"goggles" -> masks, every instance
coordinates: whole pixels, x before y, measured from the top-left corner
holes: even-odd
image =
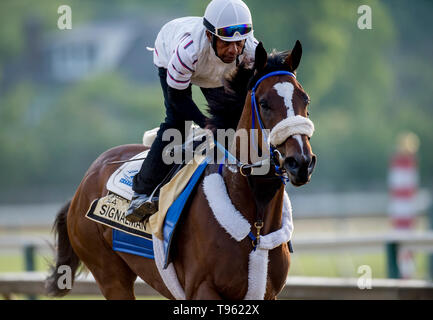
[[[203,21],[206,28],[210,31],[216,35],[221,37],[230,38],[236,35],[242,36],[247,34],[252,31],[252,24],[242,24],[224,27],[216,29],[205,17]]]
[[[217,36],[226,37],[232,37],[237,33],[242,36],[243,35],[248,34],[252,29],[252,25],[250,24],[239,24],[241,25],[230,26],[217,29],[216,28],[216,32],[215,32]]]

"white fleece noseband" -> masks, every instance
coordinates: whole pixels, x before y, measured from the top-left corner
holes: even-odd
[[[305,135],[309,137],[313,136],[314,130],[314,125],[312,121],[305,117],[299,115],[295,115],[295,109],[294,111],[293,101],[294,85],[290,82],[277,82],[273,87],[276,92],[279,96],[283,98],[284,102],[287,112],[287,117],[281,121],[271,130],[270,137],[270,141],[271,145],[276,146],[280,145],[287,139],[292,136],[299,135]]]
[[[299,115],[291,116],[281,121],[276,125],[272,128],[270,135],[270,142],[273,146],[277,146],[281,144],[291,136],[297,134],[306,135],[310,138],[314,132],[314,126],[313,122],[309,119]]]

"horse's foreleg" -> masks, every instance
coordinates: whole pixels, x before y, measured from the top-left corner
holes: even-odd
[[[187,299],[204,300],[221,300],[222,298],[215,290],[211,284],[205,281],[200,284],[198,288],[193,293],[193,290],[186,290],[191,292],[186,292],[187,298],[186,296]]]

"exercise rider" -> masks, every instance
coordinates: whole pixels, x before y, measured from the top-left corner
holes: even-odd
[[[158,208],[158,197],[149,198],[151,194],[168,173],[171,167],[162,161],[162,151],[169,141],[162,141],[162,136],[165,130],[173,128],[179,130],[184,142],[185,136],[185,121],[193,121],[201,127],[206,125],[206,118],[198,108],[192,99],[191,84],[199,86],[206,99],[212,90],[222,90],[222,80],[225,74],[230,73],[245,57],[253,61],[257,41],[253,35],[253,31],[251,14],[245,3],[240,0],[212,0],[208,5],[205,11],[204,17],[186,17],[173,20],[164,25],[157,36],[153,55],[154,63],[158,68],[166,112],[166,119],[160,126],[155,140],[140,170],[134,177],[132,187],[134,194],[126,216],[127,220],[134,222],[140,221],[147,215],[153,214]]]

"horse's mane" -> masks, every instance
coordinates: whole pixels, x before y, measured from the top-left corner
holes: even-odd
[[[289,71],[287,66],[284,62],[290,51],[278,52],[274,50],[269,54],[265,69],[260,72],[255,72],[255,69],[250,62],[243,62],[230,74],[224,80],[224,90],[212,93],[208,97],[208,111],[211,116],[207,123],[212,129],[236,129],[237,125],[239,121],[245,104],[245,100],[249,90],[251,90],[260,77],[273,71],[280,70],[285,70]]]

